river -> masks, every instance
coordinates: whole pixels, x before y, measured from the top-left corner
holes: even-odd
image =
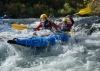
[[[92,17],[74,17],[75,24],[74,25],[72,29],[78,31],[74,34],[71,34],[71,37],[67,43],[65,44],[60,45],[60,44],[53,46],[53,47],[49,52],[45,51],[41,52],[37,54],[34,51],[33,53],[29,51],[25,52],[19,51],[15,49],[15,47],[7,43],[7,40],[12,39],[18,37],[28,37],[32,36],[33,32],[33,30],[31,29],[19,30],[13,29],[11,25],[14,23],[18,23],[26,25],[30,27],[34,27],[39,23],[39,19],[38,18],[20,19],[5,19],[0,20],[0,71],[100,71],[100,31],[98,30],[94,32],[90,35],[86,35],[85,30],[85,25],[89,24],[87,25],[98,26],[96,27],[100,26],[100,17],[96,17],[90,16]],[[54,20],[56,24],[57,23],[60,23],[62,18],[62,17],[58,18],[52,18],[49,20]],[[75,39],[78,39],[76,42]]]

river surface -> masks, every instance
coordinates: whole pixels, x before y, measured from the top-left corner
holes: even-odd
[[[31,52],[29,51],[25,52],[18,50],[15,49],[15,47],[7,43],[7,40],[15,38],[26,37],[31,37],[34,31],[31,29],[19,30],[13,29],[11,25],[14,23],[18,23],[23,24],[31,28],[36,26],[39,22],[39,20],[38,18],[20,19],[12,19],[0,20],[0,71],[100,71],[100,31],[98,30],[97,30],[90,35],[88,35],[84,32],[86,32],[85,26],[87,25],[91,25],[91,27],[95,26],[96,27],[100,26],[100,17],[75,17],[74,19],[75,23],[72,29],[72,31],[78,31],[74,34],[71,34],[71,38],[64,44],[58,44],[52,47],[50,51],[44,51],[37,54],[35,53],[37,52]],[[63,18],[59,17],[61,18],[52,18],[49,20],[54,20],[54,22],[58,24],[61,23],[61,19]]]

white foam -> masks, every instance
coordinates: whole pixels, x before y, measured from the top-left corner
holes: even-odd
[[[100,48],[96,48],[99,47],[100,47],[100,33],[99,31],[94,33],[90,36],[86,36],[83,31],[76,33],[77,34],[71,36],[71,40],[70,38],[69,41],[63,44],[58,44],[54,46],[52,46],[50,51],[48,52],[44,51],[44,52],[37,55],[34,55],[34,53],[30,54],[27,54],[31,52],[30,51],[25,53],[23,53],[15,49],[9,44],[5,42],[9,39],[12,39],[16,37],[31,37],[35,31],[34,31],[30,29],[21,30],[21,31],[13,29],[10,26],[10,30],[3,30],[6,29],[4,25],[3,26],[1,25],[3,27],[1,27],[3,31],[1,32],[0,33],[0,38],[1,38],[5,41],[1,41],[0,44],[0,52],[2,52],[6,58],[3,61],[1,57],[0,61],[2,61],[0,65],[0,71],[99,71],[100,69],[100,58],[99,54],[100,52]],[[44,30],[44,33],[43,31],[37,32],[39,36],[43,34],[47,35],[51,33],[50,31]],[[27,26],[33,28],[31,27],[36,27],[36,26],[39,22],[38,20],[37,22],[25,25]],[[84,17],[85,18],[75,18],[74,17],[75,21],[79,21],[80,25],[82,21],[79,20],[86,19],[88,19]],[[82,41],[75,42],[75,39],[76,37]],[[8,54],[6,57],[5,54]],[[60,19],[62,18],[58,18],[56,19]],[[91,17],[89,18],[90,20],[91,18]],[[0,54],[0,57],[2,56]],[[78,27],[80,27],[79,25]],[[6,51],[7,49],[7,53]],[[4,50],[4,54],[3,52]]]

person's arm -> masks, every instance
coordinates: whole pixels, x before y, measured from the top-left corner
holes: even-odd
[[[68,15],[69,19],[70,19],[70,23],[67,25],[71,28],[73,26],[74,22],[73,18],[70,17],[72,16]]]
[[[58,32],[60,27],[60,26],[57,25],[53,22],[50,23],[52,27],[53,26]]]
[[[53,22],[50,22],[51,26],[55,27],[56,28],[60,27]]]
[[[62,27],[62,23],[61,22],[58,26],[61,28]]]
[[[42,27],[41,22],[37,27],[36,25],[36,30],[39,30],[40,27]]]

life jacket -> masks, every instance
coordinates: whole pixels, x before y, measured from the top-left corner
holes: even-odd
[[[51,29],[52,28],[50,24],[50,21],[46,21],[45,23],[40,23],[42,24],[42,28],[45,29]]]
[[[70,31],[70,27],[69,29],[68,25],[66,25],[62,24],[61,27],[61,31]]]

